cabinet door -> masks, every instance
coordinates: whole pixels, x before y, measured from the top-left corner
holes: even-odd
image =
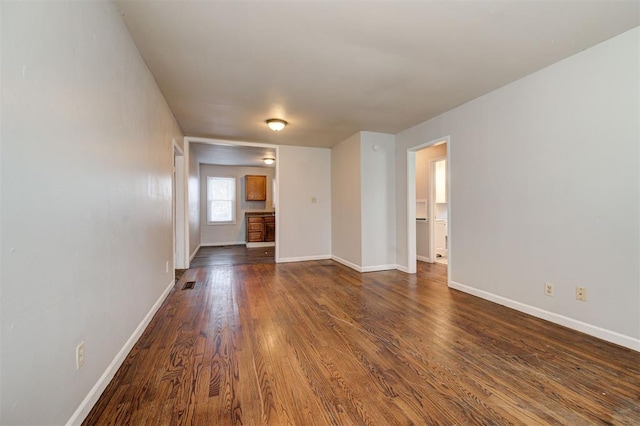
[[[261,232],[249,232],[247,242],[263,242],[263,233]]]
[[[275,224],[275,217],[266,217],[264,218],[265,224],[264,222],[265,230],[265,242],[271,242],[275,241],[275,229],[276,231]]]
[[[266,201],[266,176],[256,175],[245,175],[245,197],[246,201]]]
[[[435,225],[434,240],[435,249],[446,249],[446,243],[447,223],[443,222],[436,221]]]
[[[247,242],[264,242],[264,219],[261,217],[249,217],[247,220]]]

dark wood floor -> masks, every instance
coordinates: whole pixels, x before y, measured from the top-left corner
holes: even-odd
[[[182,277],[88,417],[84,424],[191,424],[214,425],[238,424],[353,425],[458,425],[549,424],[576,425],[606,424],[635,425],[640,420],[640,354],[448,288],[445,265],[421,264],[417,276],[394,271],[360,274],[330,260],[287,264],[251,264],[191,269]],[[193,290],[181,290],[186,280],[197,281]]]
[[[275,263],[275,247],[247,248],[243,245],[232,245],[230,246],[206,247],[201,247],[196,254],[191,262],[191,268],[198,268],[225,265],[230,265]]]

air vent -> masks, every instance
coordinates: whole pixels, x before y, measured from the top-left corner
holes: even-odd
[[[187,281],[184,285],[182,289],[183,290],[193,289],[196,283],[195,281]]]

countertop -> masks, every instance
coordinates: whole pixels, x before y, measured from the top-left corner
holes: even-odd
[[[275,216],[275,212],[270,212],[266,211],[268,212],[245,212],[245,216],[259,217],[274,216]]]

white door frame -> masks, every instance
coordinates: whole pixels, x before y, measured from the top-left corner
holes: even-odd
[[[185,217],[186,210],[185,197],[185,159],[183,149],[178,145],[174,138],[173,143],[173,202],[173,265],[174,269],[187,269],[188,247],[186,236]]]
[[[448,277],[451,276],[452,259],[451,228],[451,198],[450,196],[452,187],[450,178],[451,174],[450,149],[451,144],[450,140],[450,136],[445,136],[433,140],[407,149],[407,252],[408,256],[407,272],[414,275],[417,271],[416,233],[416,152],[444,141],[447,145],[447,179],[449,184],[447,189],[448,193],[448,230],[449,240],[448,263]],[[430,232],[430,241],[433,236],[433,232]],[[430,210],[430,216],[433,216],[433,210]],[[429,200],[430,208],[433,200]],[[431,243],[430,254],[433,245]],[[433,225],[429,225],[431,230]]]

